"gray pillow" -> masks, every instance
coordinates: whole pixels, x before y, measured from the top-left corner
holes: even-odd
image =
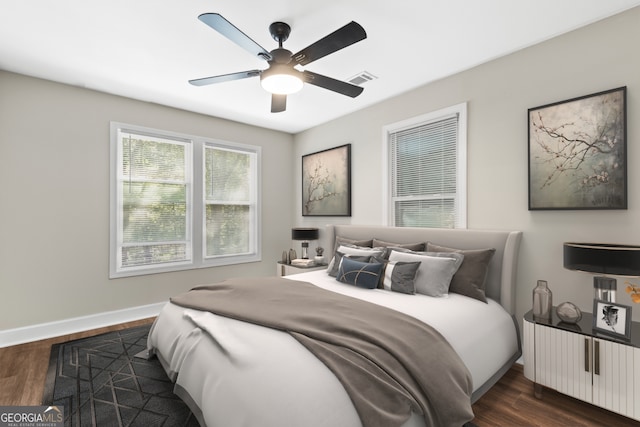
[[[449,254],[446,256],[434,256],[416,252],[392,250],[389,256],[389,261],[420,262],[415,281],[416,293],[419,293],[435,297],[440,297],[447,294],[452,277],[455,274],[462,262],[463,258],[460,254]]]
[[[372,247],[373,239],[364,240],[360,240],[347,238],[340,236],[336,236],[333,251],[334,254],[341,245],[352,245],[362,247]]]
[[[336,253],[341,245],[351,245],[361,247],[367,247],[371,248],[373,239],[365,240],[359,240],[347,238],[340,236],[336,236],[334,246],[330,255],[330,259],[327,271],[330,271],[334,264],[334,258]],[[337,265],[336,270],[337,272]]]
[[[464,257],[462,264],[451,280],[449,291],[470,297],[486,303],[487,302],[485,293],[488,270],[490,262],[495,253],[495,248],[472,250],[465,250],[450,248],[428,243],[427,250],[445,254],[456,253],[462,254]]]
[[[374,247],[395,247],[402,248],[414,251],[424,251],[426,247],[426,243],[424,242],[403,244],[388,242],[374,238],[372,245]]]
[[[416,294],[415,279],[421,263],[417,262],[390,261],[385,263],[384,275],[382,280],[384,289],[407,294]]]

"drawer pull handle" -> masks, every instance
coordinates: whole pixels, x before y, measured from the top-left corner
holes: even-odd
[[[598,341],[594,341],[594,374],[596,375],[600,375],[600,342]]]

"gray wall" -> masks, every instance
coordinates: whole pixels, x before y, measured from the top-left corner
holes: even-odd
[[[314,219],[301,216],[299,183],[297,188],[296,217],[299,224],[322,225],[327,222],[362,224],[383,224],[382,193],[376,189],[382,188],[382,126],[463,102],[468,102],[468,228],[511,229],[524,231],[518,270],[517,313],[520,318],[531,306],[531,293],[537,279],[547,279],[554,294],[554,302],[572,301],[585,311],[592,311],[592,275],[568,271],[562,268],[562,242],[567,241],[583,241],[640,244],[640,184],[640,148],[638,144],[640,136],[640,57],[637,53],[637,42],[640,38],[640,7],[433,83],[366,109],[296,135],[295,144],[297,183],[300,176],[299,156],[348,142],[352,145],[353,191],[353,217],[346,219]],[[629,209],[622,211],[528,211],[527,150],[527,110],[526,109],[627,85]],[[624,279],[619,279],[618,302],[632,304],[623,287]],[[384,75],[378,80],[366,84],[365,91],[384,84]],[[633,320],[640,320],[640,305],[635,304]],[[428,63],[415,62],[406,66],[427,67]]]
[[[9,329],[161,302],[196,285],[239,275],[258,275],[273,274],[282,249],[290,247],[290,228],[293,221],[293,172],[279,165],[293,163],[291,135],[129,99],[0,71],[0,330]],[[262,262],[224,267],[108,280],[109,238],[109,121],[116,121],[172,131],[262,146],[262,231]]]
[[[531,292],[537,279],[548,279],[556,302],[571,301],[591,312],[591,276],[562,269],[561,242],[570,240],[640,244],[640,230],[636,226],[640,211],[638,124],[640,109],[640,61],[635,44],[640,38],[640,7],[625,13],[417,89],[364,110],[293,136],[232,122],[0,71],[0,282],[0,331],[164,301],[170,296],[196,285],[232,276],[273,274],[280,251],[290,246],[290,225],[323,225],[327,223],[382,224],[382,182],[382,126],[462,102],[468,102],[468,224],[470,228],[516,229],[524,232],[519,265],[517,303],[519,316],[531,307]],[[263,262],[244,265],[108,280],[109,202],[109,121],[116,121],[263,146]],[[628,89],[629,210],[621,211],[528,212],[527,207],[527,108],[625,85]],[[300,155],[351,142],[353,178],[353,217],[311,219],[300,215]],[[365,91],[385,83],[383,77],[367,84]],[[619,284],[619,301],[631,303]],[[426,59],[406,66],[430,66]],[[634,320],[640,320],[640,306],[634,306]],[[291,171],[278,166],[291,163]]]

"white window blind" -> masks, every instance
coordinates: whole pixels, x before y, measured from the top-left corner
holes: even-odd
[[[191,183],[190,164],[190,143],[121,130],[119,134],[121,161],[119,162],[118,195],[120,209],[118,222],[120,246],[118,253],[118,264],[121,269],[146,265],[167,264],[192,260],[189,224],[190,188]]]
[[[255,174],[255,154],[250,152],[207,146],[205,150],[205,210],[206,246],[205,253],[207,257],[224,256],[251,252],[253,230],[252,226],[255,215],[255,190],[251,183]]]
[[[388,132],[390,196],[390,209],[392,225],[406,227],[454,228],[465,226],[465,172],[460,170],[465,164],[460,157],[465,155],[465,150],[461,150],[460,120],[462,115],[456,111],[412,123],[407,126],[401,126]]]

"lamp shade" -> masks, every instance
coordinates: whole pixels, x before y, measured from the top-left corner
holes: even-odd
[[[576,243],[568,242],[563,244],[563,258],[564,268],[574,270],[611,275],[628,276],[640,276],[640,246],[609,244],[587,243]]]
[[[319,228],[292,228],[292,240],[300,240],[304,241],[317,240],[319,237]]]

